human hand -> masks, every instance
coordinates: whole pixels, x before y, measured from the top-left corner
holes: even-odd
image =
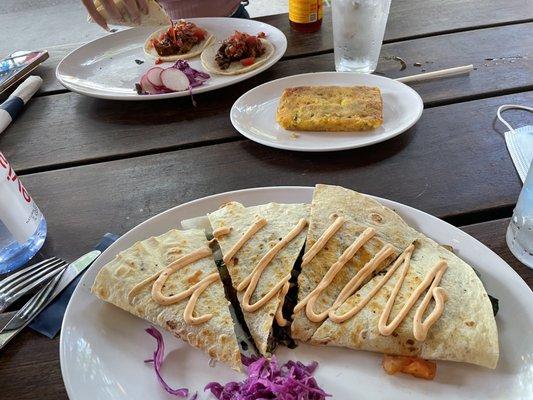
[[[104,29],[108,30],[107,22],[103,15],[97,10],[97,5],[101,4],[105,10],[110,19],[118,21],[124,21],[127,17],[134,23],[138,24],[140,21],[141,12],[144,14],[148,14],[148,6],[146,0],[116,0],[117,3],[113,0],[81,0],[93,20]],[[123,6],[119,8],[118,2],[121,2]],[[99,2],[95,5],[95,1]]]

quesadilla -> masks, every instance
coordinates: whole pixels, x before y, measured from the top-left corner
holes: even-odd
[[[304,204],[283,204],[271,203],[247,208],[236,202],[230,202],[220,209],[208,215],[214,235],[218,242],[234,288],[248,328],[259,352],[264,355],[269,355],[273,345],[273,330],[275,323],[280,326],[287,326],[288,322],[283,314],[283,306],[290,284],[291,272],[305,242],[309,206]]]
[[[215,43],[203,51],[201,55],[202,66],[209,72],[222,75],[235,75],[244,73],[257,68],[267,62],[274,53],[275,49],[274,45],[261,33],[256,36],[237,31],[221,43]]]
[[[412,249],[408,249],[407,260],[401,258],[395,262],[396,269],[391,268],[386,275],[378,275],[330,314],[328,320],[321,325],[311,338],[311,344],[339,346],[405,356],[415,356],[429,359],[465,362],[495,369],[499,355],[497,329],[490,300],[481,282],[472,268],[458,257],[433,241],[420,234]],[[432,274],[440,266],[442,272],[434,274],[433,283],[420,293],[420,297],[416,300],[416,290],[424,287],[423,282],[430,283]],[[338,317],[344,314],[349,317],[343,321]]]
[[[115,0],[115,3],[119,10],[119,11],[123,18],[122,20],[117,19],[112,17],[101,3],[99,0],[95,0],[94,2],[97,10],[108,23],[112,25],[127,26],[164,26],[170,24],[171,20],[165,10],[160,6],[156,0],[146,0],[148,8],[148,14],[140,13],[140,20],[137,22],[133,22],[125,6],[123,1],[119,1]],[[93,19],[89,17],[89,22]]]
[[[196,229],[183,231],[172,230],[162,235],[141,241],[119,254],[99,271],[91,291],[98,297],[167,330],[176,336],[207,353],[210,357],[225,363],[237,370],[241,370],[241,358],[227,299],[207,240],[203,230]]]
[[[173,23],[168,27],[163,28],[151,34],[145,42],[144,49],[145,54],[155,59],[166,62],[188,59],[199,55],[205,48],[211,44],[214,38],[209,32],[193,23],[182,19],[175,23]]]
[[[293,338],[302,341],[308,341],[319,326],[327,319],[328,311],[340,296],[345,299],[360,286],[371,279],[373,275],[384,269],[416,239],[418,233],[404,222],[396,213],[369,197],[342,187],[318,184],[315,189],[312,202],[309,228],[301,270],[298,280],[298,303],[295,308],[291,330]]]

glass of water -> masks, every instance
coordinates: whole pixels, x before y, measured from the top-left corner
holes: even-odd
[[[527,266],[533,269],[533,162],[529,169],[527,177],[521,192],[510,223],[507,232],[506,238],[508,246],[514,256]]]
[[[380,52],[389,11],[391,0],[332,0],[332,9],[335,67],[337,71],[372,73],[376,68]]]

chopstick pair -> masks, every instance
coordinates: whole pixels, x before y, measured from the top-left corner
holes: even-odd
[[[468,65],[451,68],[445,69],[424,73],[418,74],[397,78],[394,80],[405,83],[408,82],[421,81],[433,79],[458,75],[468,73],[474,69],[473,65],[472,64]]]

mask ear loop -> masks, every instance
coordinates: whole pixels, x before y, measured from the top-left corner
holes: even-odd
[[[509,109],[522,109],[528,111],[533,112],[533,107],[524,106],[520,105],[503,105],[498,108],[497,112],[497,116],[500,121],[501,122],[514,134],[516,134],[514,129],[501,115],[502,112]]]

